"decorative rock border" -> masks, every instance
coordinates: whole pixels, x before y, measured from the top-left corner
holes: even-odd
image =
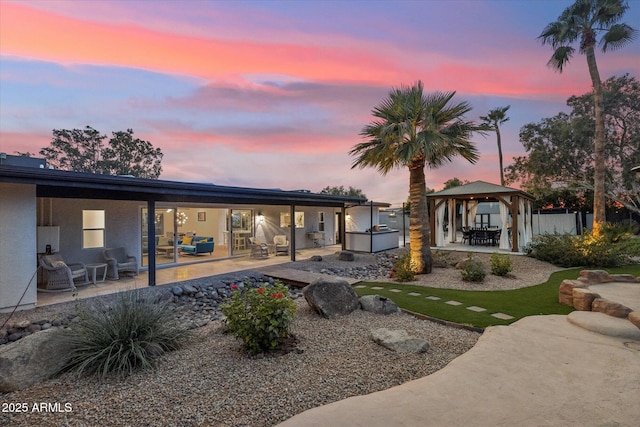
[[[590,286],[611,283],[638,283],[640,293],[640,277],[636,277],[628,274],[623,274],[611,275],[607,272],[602,270],[582,270],[577,280],[564,279],[559,288],[559,303],[571,306],[580,311],[586,311],[601,312],[610,316],[629,320],[636,327],[640,328],[640,312],[634,311],[620,303],[603,298],[597,293],[589,289]]]

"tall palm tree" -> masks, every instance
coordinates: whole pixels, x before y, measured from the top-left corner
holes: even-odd
[[[432,258],[430,248],[430,233],[427,210],[424,166],[435,168],[451,160],[458,154],[473,164],[478,160],[478,151],[469,139],[472,133],[482,128],[462,118],[472,109],[468,102],[449,104],[456,92],[435,92],[424,96],[422,82],[418,81],[412,86],[392,89],[387,97],[371,111],[375,119],[361,130],[361,135],[368,140],[354,146],[349,154],[356,157],[351,168],[375,167],[384,175],[396,168],[407,167],[410,173],[410,241],[411,269],[416,273],[430,273],[432,268]]]
[[[594,215],[593,232],[599,235],[602,225],[606,222],[605,211],[605,160],[604,155],[605,133],[605,121],[603,103],[602,86],[595,55],[595,49],[598,33],[603,33],[599,42],[603,52],[620,48],[635,38],[636,30],[624,23],[618,23],[628,9],[628,3],[623,0],[576,0],[574,4],[565,9],[559,17],[557,21],[549,23],[538,38],[545,44],[551,45],[554,50],[553,54],[547,65],[561,73],[570,60],[575,50],[571,45],[579,40],[579,52],[586,56],[594,93],[595,125],[594,158]]]
[[[480,116],[480,118],[487,127],[495,131],[497,139],[500,173],[500,182],[503,187],[505,185],[501,138],[499,125],[503,124],[509,120],[509,118],[506,114],[510,107],[509,105],[505,107],[500,107],[490,110],[487,116]]]

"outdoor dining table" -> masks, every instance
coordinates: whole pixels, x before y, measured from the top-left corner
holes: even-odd
[[[495,246],[499,244],[500,228],[472,228],[468,230],[470,234],[469,237],[469,243],[472,245],[477,245],[479,244]]]

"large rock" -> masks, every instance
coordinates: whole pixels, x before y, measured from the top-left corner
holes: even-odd
[[[344,280],[331,277],[325,277],[315,280],[310,284],[303,288],[303,295],[310,306],[316,311],[326,318],[334,318],[341,315],[346,315],[360,308],[360,303],[357,295],[351,286]]]
[[[0,347],[0,373],[0,392],[6,393],[23,389],[50,378],[58,372],[64,364],[64,358],[60,356],[59,343],[52,339],[55,329],[48,329],[25,337],[15,342]]]
[[[565,279],[561,283],[559,290],[559,303],[571,306],[573,307],[573,292],[574,288],[584,288],[588,286],[585,282],[574,280]]]
[[[572,293],[573,297],[573,305],[576,310],[583,311],[591,311],[593,302],[596,298],[600,298],[600,295],[587,289],[583,288],[574,288]]]
[[[596,298],[592,304],[592,311],[597,312],[601,312],[610,316],[621,318],[627,318],[632,311],[631,309],[619,303],[614,302],[604,298]]]
[[[378,295],[367,295],[360,298],[360,302],[362,310],[370,312],[377,314],[385,315],[392,314],[400,312],[400,310],[396,304],[392,300],[382,296]]]
[[[608,272],[601,270],[583,270],[580,271],[578,280],[588,282],[591,284],[606,283],[613,281]]]
[[[353,252],[347,251],[340,251],[338,254],[338,260],[343,261],[354,261],[355,259],[355,255]]]
[[[640,312],[638,311],[634,311],[628,314],[628,320],[634,325],[639,328],[640,328]]]
[[[423,353],[427,352],[429,348],[429,344],[425,341],[421,339],[409,336],[405,330],[392,330],[385,328],[380,328],[371,331],[373,341],[386,348],[393,351],[403,353]]]

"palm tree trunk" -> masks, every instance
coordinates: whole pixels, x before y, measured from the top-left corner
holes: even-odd
[[[593,46],[586,48],[586,56],[594,92],[595,128],[594,155],[594,201],[593,234],[600,235],[602,226],[606,223],[605,204],[605,159],[604,154],[605,130],[602,86],[596,60]]]
[[[425,165],[424,161],[415,161],[409,166],[410,174],[410,222],[409,226],[411,266],[413,272],[417,274],[426,274],[431,273],[432,267],[432,257],[430,249],[430,232],[427,208],[425,178],[424,169]]]
[[[502,153],[501,138],[501,136],[499,128],[496,124],[496,131],[498,150],[499,158],[500,176],[500,180],[501,186],[505,186],[504,176],[503,157]]]

